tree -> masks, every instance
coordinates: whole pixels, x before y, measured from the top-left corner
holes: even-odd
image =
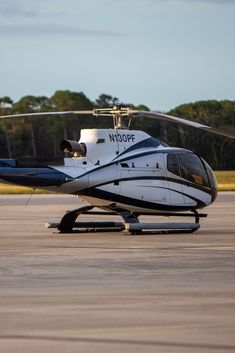
[[[235,169],[235,161],[234,157],[235,153],[235,146],[234,141],[226,138],[196,130],[189,127],[183,127],[183,130],[175,125],[173,134],[173,126],[168,126],[168,136],[173,144],[192,149],[203,157],[216,169]],[[235,133],[235,101],[221,100],[223,101],[210,100],[206,101],[200,101],[179,106],[169,112],[169,114],[192,120],[221,129],[233,130]]]
[[[0,97],[0,108],[4,108],[11,107],[13,103],[13,99],[12,101],[11,98],[7,96],[3,96],[5,97]]]
[[[1,148],[0,152],[2,157],[43,156],[55,156],[61,154],[59,150],[59,143],[63,138],[78,139],[81,128],[108,128],[112,127],[112,119],[103,117],[102,119],[91,116],[84,116],[74,117],[74,115],[64,117],[55,115],[55,116],[27,118],[23,119],[4,120],[0,121],[0,140]],[[144,130],[153,136],[165,140],[169,145],[182,147],[193,150],[203,157],[216,169],[235,169],[235,146],[234,141],[188,127],[161,121],[141,117],[137,119],[132,119],[132,128]],[[94,103],[82,92],[75,92],[67,90],[58,90],[50,97],[29,95],[21,98],[18,102],[13,102],[10,97],[6,96],[0,98],[0,115],[34,112],[53,111],[88,110],[95,108],[104,108],[115,105],[119,105],[119,99],[107,94],[102,94],[96,99]],[[235,101],[224,100],[220,101],[212,100],[200,101],[181,105],[171,110],[169,114],[196,121],[225,130],[233,130],[235,133]],[[139,110],[150,110],[144,104],[139,105],[120,104]]]
[[[4,120],[0,122],[0,136],[1,134],[1,130],[4,137],[3,139],[1,138],[0,138],[0,142],[2,147],[6,146],[7,148],[7,154],[8,158],[12,158],[12,151],[10,137],[9,131],[10,125]],[[9,113],[13,103],[13,101],[10,97],[6,96],[2,97],[0,97],[0,114],[4,115]],[[4,150],[0,152],[5,153],[4,148],[0,148]],[[1,141],[2,139],[3,141],[2,143]]]
[[[54,94],[49,100],[50,105],[52,110],[60,111],[85,110],[92,110],[94,106],[92,102],[86,96],[83,92],[74,92],[67,90],[63,91],[61,90],[54,93]],[[55,119],[58,121],[58,119],[62,120],[64,129],[64,137],[66,140],[69,136],[74,139],[77,139],[80,132],[80,123],[84,122],[85,117],[79,117],[79,126],[77,123],[77,117],[72,116],[70,117],[67,116],[66,119],[62,118],[62,119],[57,116]]]
[[[12,109],[15,114],[19,113],[26,113],[31,112],[33,113],[42,111],[47,110],[48,106],[47,101],[49,100],[44,96],[40,96],[36,97],[31,95],[29,95],[22,98],[17,102],[12,105]],[[22,138],[26,131],[24,130],[28,131],[31,141],[33,153],[33,156],[36,157],[38,156],[37,146],[36,135],[39,140],[41,137],[39,133],[40,131],[39,126],[41,125],[35,120],[37,119],[31,120],[27,117],[26,119],[18,120],[18,122],[15,122],[15,129],[18,125],[18,136],[21,132]],[[23,130],[21,129],[23,125]]]
[[[114,106],[119,104],[119,99],[110,95],[106,94],[101,94],[95,101],[95,107],[98,108],[105,108]]]

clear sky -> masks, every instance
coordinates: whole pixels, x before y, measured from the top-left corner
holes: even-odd
[[[0,0],[0,97],[7,95],[16,100],[27,94],[51,96],[58,89],[67,89],[78,92],[83,91],[92,101],[103,92],[117,97],[124,103],[145,104],[154,110],[166,111],[182,103],[211,99],[235,99],[235,0],[24,0]]]

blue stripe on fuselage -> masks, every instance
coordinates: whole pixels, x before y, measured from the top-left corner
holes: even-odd
[[[5,167],[1,168],[0,166],[0,180],[20,185],[32,187],[58,186],[65,182],[69,181],[74,179],[70,176],[55,169],[50,167]]]

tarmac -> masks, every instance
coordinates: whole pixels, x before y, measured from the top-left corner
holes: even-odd
[[[66,210],[78,207],[80,200],[74,196],[64,195],[35,195],[29,201],[29,196],[25,195],[0,196],[0,352],[9,353],[36,353],[40,352],[73,353],[114,353],[121,352],[148,353],[235,352],[235,192],[219,193],[217,201],[203,212],[208,212],[208,218],[201,219],[201,229],[194,234],[162,234],[133,236],[115,232],[103,233],[56,234],[43,225],[48,221],[59,221]],[[96,216],[92,220],[99,220],[105,218]]]

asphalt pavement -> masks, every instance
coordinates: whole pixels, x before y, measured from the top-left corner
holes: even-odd
[[[59,195],[34,195],[30,200],[28,195],[19,195],[0,196],[0,352],[9,353],[67,352],[98,353],[134,352],[138,353],[165,352],[169,353],[220,352],[235,352],[235,192],[219,193],[217,201],[207,209],[208,217],[201,220],[201,230],[192,234],[163,234],[130,236],[123,233],[99,233],[57,234],[43,225],[48,221],[58,221],[68,209],[72,209],[81,205],[81,200],[73,196]],[[105,219],[105,216],[95,216],[93,220]],[[145,217],[144,221],[153,219]]]

